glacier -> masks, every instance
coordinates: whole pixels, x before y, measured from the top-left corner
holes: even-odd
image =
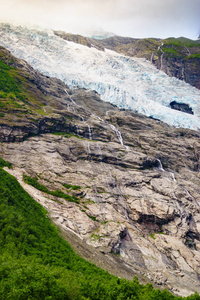
[[[70,87],[79,87],[96,91],[100,95],[102,100],[110,102],[116,105],[120,108],[130,109],[141,114],[158,119],[170,125],[187,128],[195,130],[200,130],[200,91],[185,82],[169,76],[155,67],[148,61],[144,59],[127,57],[110,50],[100,51],[94,48],[89,48],[85,46],[66,41],[55,35],[52,30],[43,30],[36,28],[30,28],[18,26],[13,26],[9,24],[0,24],[0,45],[5,47],[15,56],[25,60],[35,69],[45,75],[51,77],[57,77],[63,81]],[[171,109],[170,104],[173,101],[187,104],[193,109],[194,115]]]

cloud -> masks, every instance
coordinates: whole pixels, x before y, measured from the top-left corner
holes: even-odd
[[[111,31],[121,35],[137,37],[153,37],[184,36],[194,38],[199,34],[200,26],[200,1],[198,0],[142,0],[55,0],[7,0],[1,3],[0,18],[3,22],[12,22],[16,24],[37,24],[43,26],[67,31],[85,33],[91,30],[102,29],[106,31]]]

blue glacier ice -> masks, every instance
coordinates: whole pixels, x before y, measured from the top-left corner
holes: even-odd
[[[0,24],[0,44],[12,52],[12,54],[27,61],[34,68],[45,75],[58,78],[62,80],[71,87],[76,86],[88,89],[94,90],[100,94],[102,99],[112,103],[121,108],[130,109],[134,111],[163,121],[171,125],[178,127],[183,127],[198,130],[200,129],[200,91],[186,83],[175,78],[167,76],[164,72],[157,70],[151,63],[144,59],[127,57],[108,50],[104,52],[94,48],[90,48],[70,42],[64,40],[57,36],[50,30],[31,29],[24,27],[16,27],[6,24]],[[170,104],[173,100],[179,103],[186,103],[192,108],[194,115],[187,114],[170,108]]]

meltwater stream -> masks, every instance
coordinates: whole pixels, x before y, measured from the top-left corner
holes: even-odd
[[[103,51],[69,42],[57,36],[50,30],[42,30],[30,29],[23,27],[16,27],[6,24],[0,24],[0,44],[9,50],[17,57],[24,59],[37,70],[45,75],[58,78],[62,80],[71,87],[76,86],[83,88],[94,90],[99,93],[102,99],[112,103],[122,108],[135,110],[134,111],[163,121],[171,125],[199,130],[200,126],[200,91],[181,80],[167,76],[164,72],[160,71],[145,59],[127,57],[109,50]],[[190,106],[194,115],[171,109],[169,104],[173,101],[186,104]]]
[[[110,127],[111,130],[115,133],[117,138],[122,146],[124,146],[123,139],[121,133],[114,125],[109,123],[109,122],[104,120],[97,115],[88,110],[88,111],[92,116],[96,118],[101,122],[102,122]],[[74,107],[82,107],[79,105],[74,101],[72,96],[70,95],[69,94],[66,89],[64,90],[71,102],[73,103]],[[89,139],[92,140],[92,128],[87,124],[86,124],[88,127],[89,135]],[[84,122],[85,122],[84,118],[80,115],[79,116],[83,121]],[[126,146],[124,147],[128,149],[128,147]]]

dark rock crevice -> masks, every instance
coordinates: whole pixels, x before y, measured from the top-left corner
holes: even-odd
[[[183,103],[179,103],[175,101],[172,101],[170,104],[170,106],[172,109],[180,111],[186,113],[194,115],[193,114],[195,113],[193,112],[191,107],[188,106],[190,105]]]

